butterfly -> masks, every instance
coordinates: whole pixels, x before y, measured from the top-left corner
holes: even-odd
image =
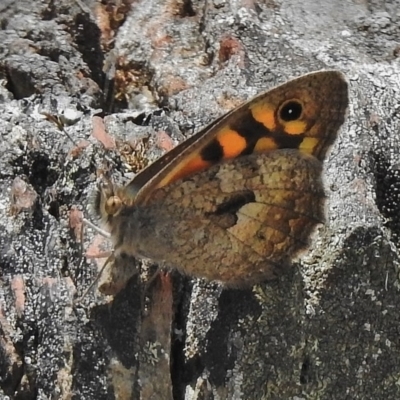
[[[115,186],[109,181],[102,181],[93,207],[110,233],[116,257],[123,256],[146,258],[179,270],[183,274],[220,282],[227,287],[247,287],[265,280],[274,278],[299,252],[307,247],[312,232],[324,219],[325,195],[322,180],[322,164],[345,119],[348,102],[348,86],[344,75],[337,71],[319,71],[299,77],[258,95],[224,115],[171,150],[141,172],[125,186]]]

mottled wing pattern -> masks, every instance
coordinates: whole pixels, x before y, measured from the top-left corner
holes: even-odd
[[[264,279],[272,278],[296,253],[307,245],[310,235],[316,224],[323,220],[324,194],[321,179],[321,163],[315,158],[295,150],[278,150],[270,153],[233,159],[194,175],[189,179],[171,184],[154,192],[151,200],[144,209],[139,208],[133,229],[140,227],[140,232],[132,237],[121,232],[121,241],[129,250],[134,248],[137,254],[158,261],[163,261],[186,274],[222,281],[229,286],[247,286]]]

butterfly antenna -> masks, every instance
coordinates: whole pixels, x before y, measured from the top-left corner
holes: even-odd
[[[114,258],[114,253],[111,253],[105,262],[101,269],[98,273],[96,277],[82,295],[81,297],[74,301],[75,306],[76,305],[82,302],[83,300],[91,290],[93,287],[98,281],[100,277],[103,273],[106,267],[115,257]]]
[[[86,225],[90,227],[101,235],[107,238],[110,238],[110,234],[98,227],[94,224],[85,218],[82,218],[81,235],[81,250],[80,255],[79,266],[81,266],[83,262],[83,256],[84,246],[83,242],[84,226]],[[105,268],[109,263],[115,254],[111,253],[104,264],[94,280],[85,291],[81,297],[75,301],[75,305],[81,303],[82,301],[93,287],[96,282],[97,283]],[[104,255],[100,255],[95,258],[99,258]]]
[[[95,231],[104,237],[109,239],[111,237],[110,233],[98,227],[87,219],[82,217],[82,224],[80,232],[81,239],[80,252],[79,266],[81,266],[83,262],[84,243],[83,239],[84,233],[84,226],[86,225],[90,227]],[[45,111],[40,113],[49,121],[52,122],[57,126],[60,131],[62,131],[71,142],[74,146],[78,146],[74,140],[68,133],[65,128],[65,123],[63,117],[58,115],[51,114]],[[94,280],[85,291],[81,297],[74,301],[74,304],[80,304],[99,279],[106,267],[114,257],[114,253],[111,253],[104,264]]]
[[[65,135],[71,142],[74,146],[77,146],[77,144],[74,140],[68,133],[65,128],[65,124],[63,119],[62,117],[58,115],[54,115],[44,111],[43,111],[39,113],[42,114],[48,121],[52,122],[57,126],[59,130],[63,132]]]

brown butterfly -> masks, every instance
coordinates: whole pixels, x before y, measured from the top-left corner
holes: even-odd
[[[111,183],[103,182],[96,198],[95,210],[105,223],[113,241],[116,256],[123,255],[148,258],[178,270],[187,275],[219,281],[230,287],[244,287],[272,277],[308,244],[312,231],[324,218],[324,191],[321,177],[322,163],[344,120],[348,103],[348,87],[343,75],[336,71],[322,71],[305,75],[263,93],[229,112],[163,156],[140,173],[126,187],[114,187]]]

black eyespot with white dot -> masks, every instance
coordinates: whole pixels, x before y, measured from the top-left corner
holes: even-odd
[[[287,122],[298,120],[300,119],[303,113],[303,105],[297,100],[291,100],[286,102],[280,107],[279,112],[279,117],[282,121]]]

